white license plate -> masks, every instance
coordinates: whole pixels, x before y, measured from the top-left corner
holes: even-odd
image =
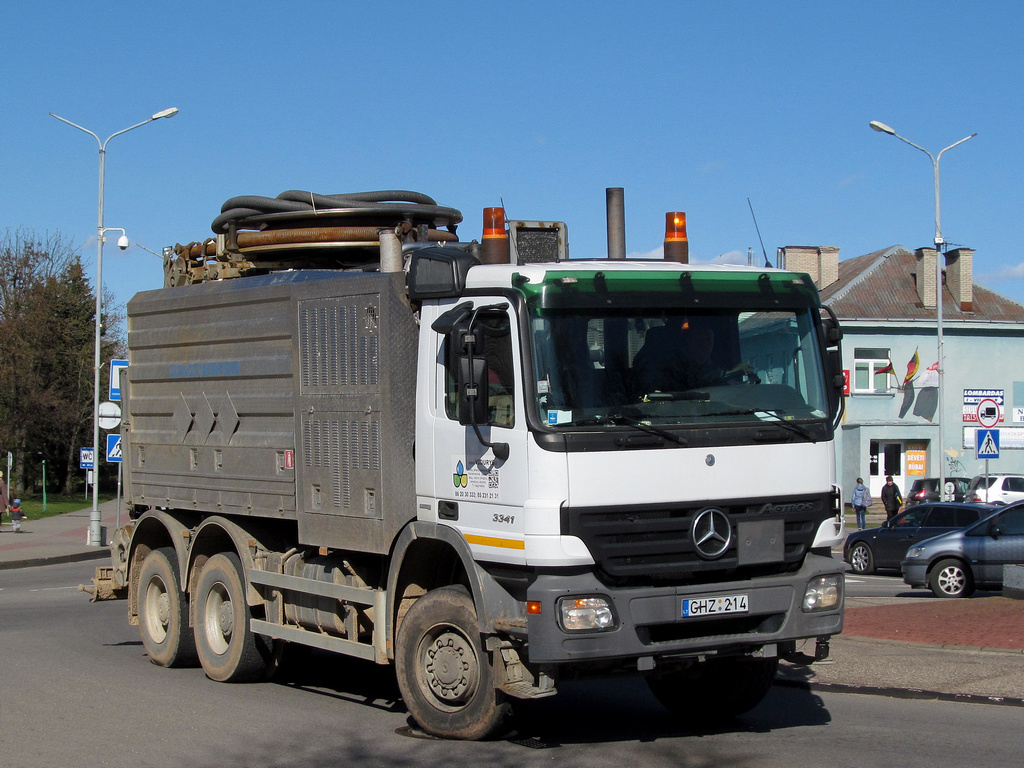
[[[748,612],[748,596],[744,594],[736,595],[689,599],[682,599],[682,610],[681,614],[683,618],[712,615]]]

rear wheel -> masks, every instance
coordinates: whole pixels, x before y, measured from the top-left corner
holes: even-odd
[[[869,574],[874,572],[873,554],[869,546],[862,542],[857,542],[850,552],[850,564],[853,571],[859,574]]]
[[[139,577],[137,597],[141,640],[151,661],[159,666],[170,667],[196,665],[197,655],[193,634],[188,624],[188,603],[182,589],[176,565],[177,560],[173,548],[167,547],[154,550],[145,555]]]
[[[411,715],[423,729],[437,736],[454,739],[483,739],[496,734],[504,725],[511,708],[504,694],[496,689],[490,658],[483,646],[476,611],[469,593],[463,587],[453,586],[430,591],[414,603],[404,618],[398,632],[395,659],[397,680],[404,701]]]
[[[272,642],[250,630],[250,612],[245,597],[245,589],[240,561],[235,553],[221,553],[209,558],[201,572],[195,594],[195,639],[200,661],[207,676],[219,682],[252,682],[263,677],[273,656]]]
[[[655,697],[667,708],[687,721],[709,724],[722,721],[743,714],[756,706],[770,690],[777,670],[778,660],[742,657],[706,661],[688,669],[647,679],[647,683]]]
[[[957,598],[970,596],[974,590],[974,580],[970,569],[958,560],[949,558],[938,562],[929,573],[929,585],[934,594],[939,597]]]

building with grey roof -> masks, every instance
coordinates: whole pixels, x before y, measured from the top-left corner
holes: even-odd
[[[974,250],[961,247],[942,255],[930,247],[912,251],[899,245],[840,262],[838,247],[787,246],[780,251],[785,268],[808,273],[814,280],[824,301],[837,315],[844,330],[843,366],[847,381],[846,412],[837,437],[837,473],[845,494],[861,476],[877,500],[886,474],[891,474],[905,493],[916,477],[938,477],[941,461],[945,461],[945,475],[970,477],[985,472],[985,461],[976,458],[975,443],[979,408],[996,408],[1000,442],[999,458],[988,461],[990,472],[1024,472],[1024,306],[973,282]],[[943,259],[943,413],[938,412],[936,259]],[[944,418],[944,445],[939,448],[939,418]]]

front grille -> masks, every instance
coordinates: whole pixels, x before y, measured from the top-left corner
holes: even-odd
[[[685,640],[704,639],[729,639],[744,635],[767,634],[778,632],[784,624],[785,614],[777,613],[764,616],[748,616],[679,622],[647,626],[637,628],[637,634],[641,641],[647,645]]]
[[[745,578],[782,573],[799,568],[821,522],[834,515],[831,493],[814,497],[786,497],[769,500],[740,500],[684,505],[628,506],[597,508],[562,508],[561,533],[579,537],[588,547],[604,577],[617,584],[707,583],[733,578]],[[784,533],[781,558],[753,565],[740,565],[737,546],[737,526],[744,521],[782,521]],[[719,558],[707,559],[698,554],[690,532],[695,516],[712,505],[728,516],[732,535],[730,545]]]

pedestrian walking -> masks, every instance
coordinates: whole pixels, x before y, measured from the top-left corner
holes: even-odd
[[[858,530],[864,530],[866,526],[866,510],[873,502],[868,488],[864,484],[862,478],[858,477],[852,495],[852,504],[855,510],[857,522]]]
[[[21,522],[26,516],[20,507],[20,499],[15,499],[11,505],[10,510],[10,514],[12,522],[12,528],[13,532],[17,533],[21,532],[22,524]]]
[[[891,475],[886,475],[886,482],[881,491],[881,499],[887,515],[887,520],[891,519],[898,513],[903,500],[899,487],[895,484]]]

